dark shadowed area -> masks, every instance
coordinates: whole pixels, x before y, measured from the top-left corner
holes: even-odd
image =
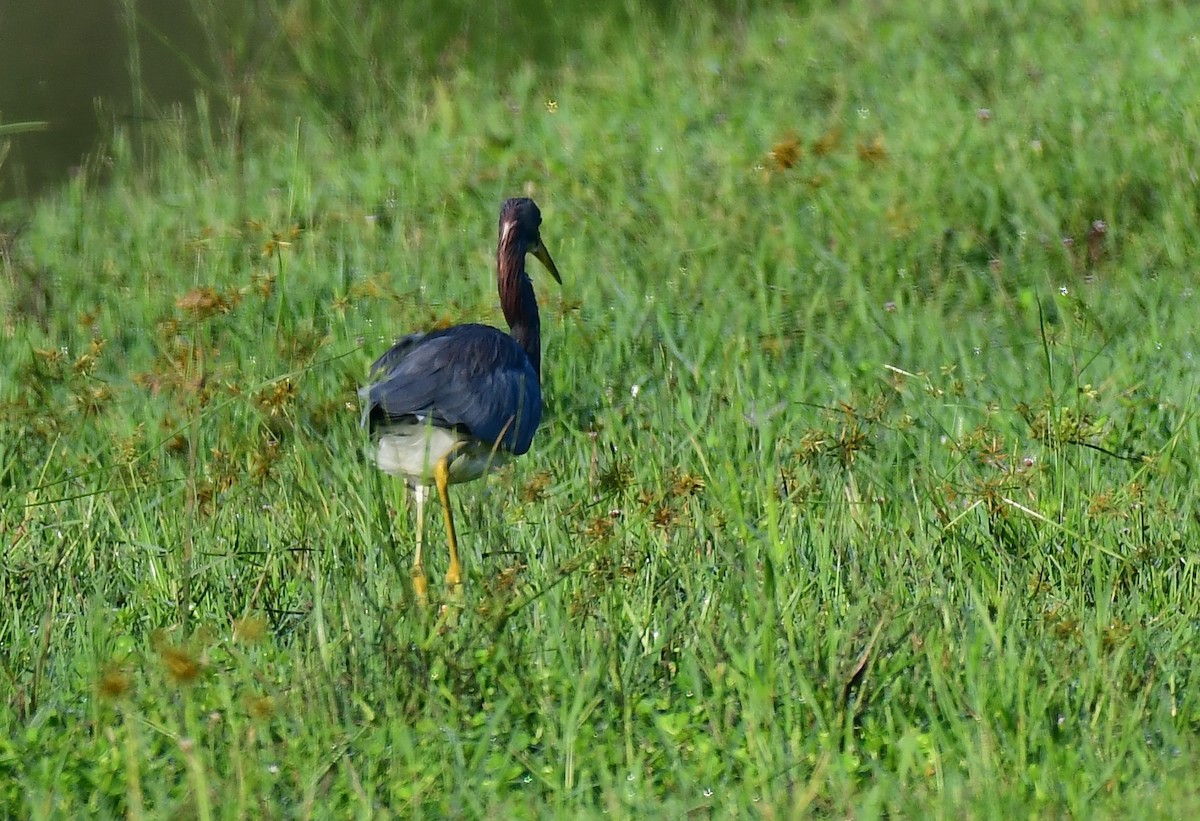
[[[134,118],[155,116],[153,107],[137,113],[137,82],[141,83],[144,95],[159,106],[189,99],[196,84],[188,64],[203,65],[206,46],[201,30],[187,3],[155,4],[146,2],[137,7],[138,49],[131,50],[127,33],[132,25],[125,5],[115,0],[18,0],[0,5],[0,124],[41,121],[46,127],[13,136],[0,173],[0,199],[30,196],[67,177],[96,146],[109,124],[133,122]],[[130,68],[139,59],[138,82]]]
[[[299,50],[296,41],[305,37],[303,5],[270,2],[230,3],[223,0],[159,3],[131,0],[8,0],[0,5],[0,140],[8,140],[7,156],[0,141],[0,201],[30,197],[63,180],[85,163],[113,127],[133,126],[151,121],[176,102],[189,107],[197,92],[208,92],[218,106],[265,74],[291,77],[352,131],[367,107],[366,99],[397,78],[452,73],[458,66],[489,74],[524,61],[553,65],[578,59],[571,44],[579,34],[581,20],[616,28],[630,25],[630,9],[617,6],[598,15],[583,3],[553,3],[548,0],[508,0],[477,8],[471,2],[419,0],[390,4],[346,0],[324,50],[318,45]],[[674,4],[657,0],[642,5],[667,29],[676,26]],[[713,3],[735,21],[745,14],[743,1]],[[23,123],[45,124],[6,134],[4,128]],[[136,49],[128,33],[137,30]]]

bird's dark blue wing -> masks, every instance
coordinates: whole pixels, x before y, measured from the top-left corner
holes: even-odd
[[[428,334],[423,331],[407,335],[399,340],[372,364],[370,370],[370,380],[374,381],[400,363]]]
[[[511,337],[494,328],[482,325],[460,325],[442,331],[405,337],[372,365],[372,383],[359,391],[364,401],[363,424],[373,432],[378,425],[415,418],[440,426],[464,429],[484,443],[497,444],[518,456],[528,451],[541,418],[541,392],[537,375],[523,349]]]

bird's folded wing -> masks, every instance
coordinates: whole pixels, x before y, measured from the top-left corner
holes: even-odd
[[[407,337],[378,360],[372,370],[378,380],[360,390],[363,401],[363,425],[369,428],[414,417],[441,427],[462,428],[481,441],[499,445],[518,456],[528,450],[541,417],[541,395],[536,373],[519,347],[508,335],[481,325],[480,330],[419,338]]]

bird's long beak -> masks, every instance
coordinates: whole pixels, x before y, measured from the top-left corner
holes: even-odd
[[[562,281],[556,266],[544,244],[539,240],[537,244],[531,251],[548,270],[556,281],[561,285]]]

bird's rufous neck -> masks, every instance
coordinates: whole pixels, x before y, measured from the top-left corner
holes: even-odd
[[[515,223],[505,223],[501,228],[497,262],[497,284],[502,309],[510,328],[510,334],[525,351],[536,372],[540,375],[540,320],[532,284],[525,270],[526,243],[519,237]]]

